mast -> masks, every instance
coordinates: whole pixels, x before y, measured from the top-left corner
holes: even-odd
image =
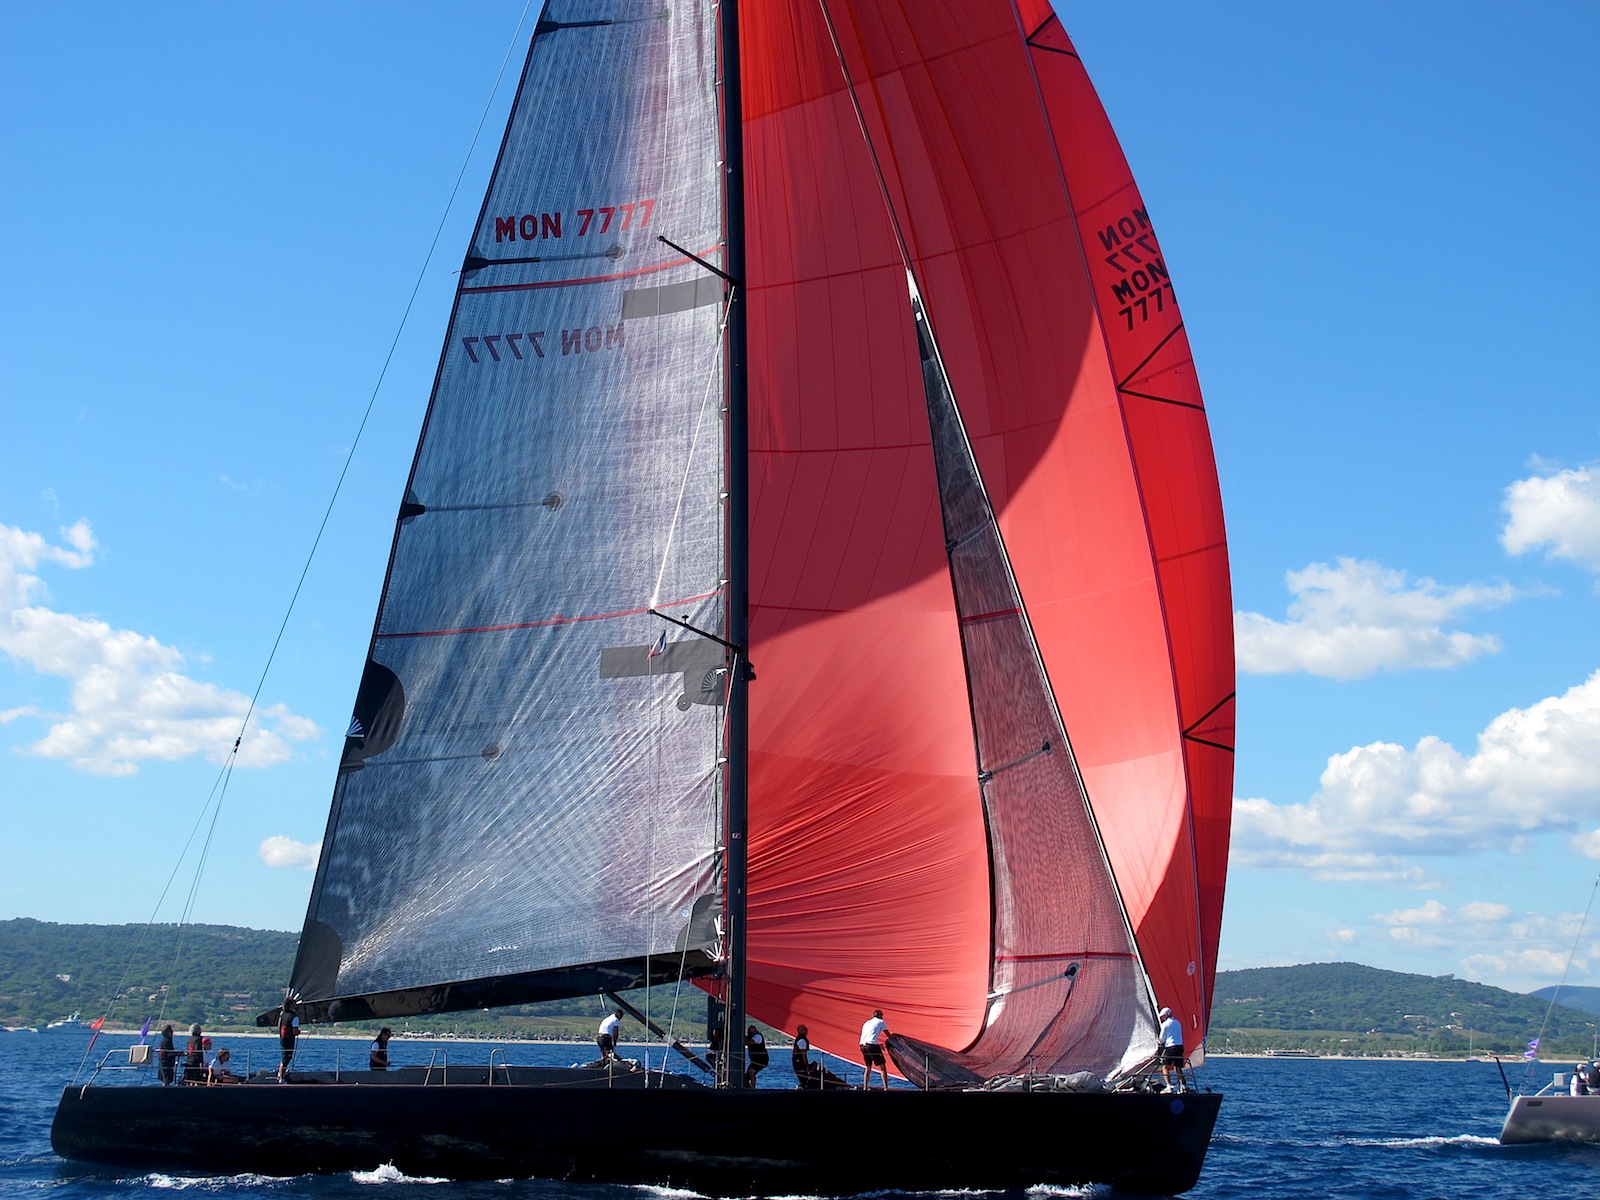
[[[747,344],[744,292],[744,214],[742,117],[739,74],[739,33],[736,0],[720,0],[719,15],[722,70],[722,158],[724,174],[724,268],[730,280],[726,351],[728,639],[732,646],[726,725],[725,803],[726,947],[728,978],[725,1007],[723,1051],[718,1066],[720,1086],[742,1087],[744,1056],[748,834],[748,683],[752,673],[749,662],[748,416]]]

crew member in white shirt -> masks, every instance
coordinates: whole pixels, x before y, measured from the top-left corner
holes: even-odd
[[[1182,1066],[1184,1059],[1183,1030],[1181,1023],[1172,1013],[1170,1008],[1163,1007],[1157,1015],[1160,1020],[1157,1063],[1165,1079],[1168,1091],[1183,1090]],[[1174,1087],[1173,1076],[1177,1075],[1177,1087]]]
[[[870,1089],[870,1083],[875,1066],[881,1075],[883,1089],[888,1090],[887,1066],[884,1047],[888,1038],[888,1029],[881,1010],[874,1010],[871,1018],[865,1022],[861,1030],[860,1047],[865,1067],[863,1089]]]
[[[596,1042],[601,1054],[602,1063],[608,1063],[617,1058],[616,1049],[623,1012],[619,1008],[605,1017],[600,1024],[596,1038]]]

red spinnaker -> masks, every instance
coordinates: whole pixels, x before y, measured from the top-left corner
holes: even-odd
[[[975,775],[973,720],[940,518],[940,501],[905,273],[915,275],[1054,695],[1158,1000],[1175,1008],[1196,1044],[1205,1032],[1222,901],[1232,770],[1231,610],[1220,502],[1204,413],[1163,258],[1108,122],[1066,37],[1043,4],[966,0],[801,3],[753,5],[743,18],[751,399],[751,690],[749,1003],[753,1014],[787,1029],[805,1021],[817,1045],[848,1053],[864,1016],[882,1007],[896,1032],[955,1050],[972,1044],[985,1024],[992,965],[993,870]]]

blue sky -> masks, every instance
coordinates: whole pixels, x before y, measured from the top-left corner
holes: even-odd
[[[1222,955],[1224,968],[1338,959],[1529,989],[1559,979],[1600,862],[1600,391],[1595,384],[1597,239],[1600,5],[1150,3],[1138,7],[1061,4],[1160,228],[1208,398],[1230,528],[1241,664],[1236,834]],[[173,869],[208,801],[424,262],[521,11],[517,3],[219,6],[70,4],[0,7],[0,736],[0,916],[72,921],[176,920],[189,893],[193,859]],[[375,402],[372,418],[259,698],[257,729],[230,781],[192,913],[197,920],[297,929],[381,579],[390,527],[432,375],[457,265],[510,99],[501,89]],[[1581,941],[1570,981],[1600,984],[1600,913]]]

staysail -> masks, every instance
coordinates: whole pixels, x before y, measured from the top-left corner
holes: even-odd
[[[714,634],[722,629],[722,280],[681,252],[717,259],[721,209],[713,5],[709,1],[561,0],[542,12],[491,183],[465,261],[429,409],[399,518],[374,636],[339,776],[292,984],[312,1017],[382,1016],[589,993],[707,966],[717,907],[723,647],[650,611]]]

